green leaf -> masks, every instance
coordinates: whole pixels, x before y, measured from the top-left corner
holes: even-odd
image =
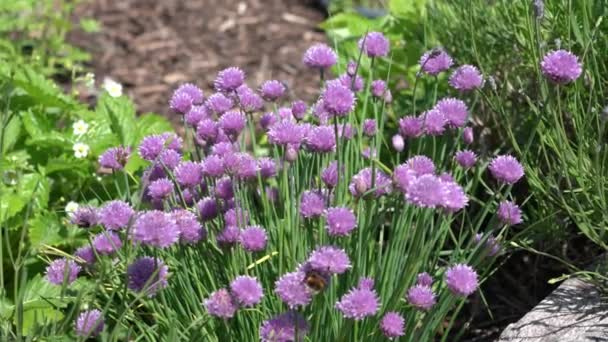
[[[378,19],[373,20],[354,13],[340,13],[331,17],[320,25],[320,27],[330,32],[331,35],[335,35],[339,38],[357,37],[362,35],[369,31],[379,28],[382,21]]]
[[[137,139],[137,134],[135,112],[134,104],[125,96],[114,98],[104,93],[99,100],[99,101],[96,111],[99,117],[104,118],[110,125],[111,131],[117,134],[122,145],[129,146],[133,145]]]
[[[80,21],[80,25],[83,30],[88,33],[95,33],[100,31],[101,29],[99,22],[94,19],[90,18],[82,18]]]
[[[0,223],[14,216],[23,210],[31,201],[35,208],[45,208],[48,204],[50,189],[49,182],[47,178],[37,173],[22,175],[15,187],[7,187],[0,195]]]
[[[391,14],[397,17],[405,17],[409,18],[418,17],[418,18],[426,16],[426,6],[427,0],[389,0],[388,7]]]
[[[24,335],[29,335],[36,326],[47,324],[51,322],[61,320],[64,315],[56,309],[67,307],[69,303],[74,301],[74,297],[66,296],[61,296],[61,287],[52,284],[42,278],[41,275],[37,275],[28,281],[24,290],[23,303],[23,322],[22,331]],[[16,317],[13,317],[14,322],[16,325]]]
[[[3,139],[3,153],[7,153],[16,143],[20,136],[22,124],[21,123],[21,119],[17,116],[13,116],[6,127]]]
[[[146,113],[137,118],[137,132],[138,130],[137,140],[132,143],[138,143],[144,137],[148,135],[154,134],[165,133],[163,132],[173,131],[172,126],[166,118],[159,115],[150,113]]]
[[[45,214],[43,215],[37,215],[28,222],[28,236],[31,244],[31,248],[35,249],[42,244],[52,246],[56,246],[62,243],[63,239],[60,233],[61,231],[61,225],[56,216],[51,214]]]
[[[38,103],[50,107],[57,107],[65,109],[68,109],[75,106],[75,101],[63,93],[63,91],[53,82],[47,79],[39,73],[32,69],[26,66],[21,66],[22,67],[16,71],[14,78],[14,82],[16,86],[22,89],[32,98]]]

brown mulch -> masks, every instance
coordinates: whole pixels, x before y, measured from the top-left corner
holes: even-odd
[[[75,32],[70,37],[70,42],[85,49],[93,55],[92,66],[99,81],[107,76],[123,84],[128,95],[135,101],[139,112],[155,112],[171,116],[167,104],[172,91],[181,83],[192,82],[202,87],[207,94],[211,93],[213,81],[218,71],[228,66],[239,66],[247,73],[249,86],[256,87],[266,79],[277,79],[286,83],[293,98],[313,99],[318,90],[318,76],[305,69],[301,62],[302,54],[311,44],[325,40],[324,34],[316,28],[325,15],[306,0],[91,0],[82,3],[76,12],[75,18],[92,17],[102,24],[101,32],[94,34]]]

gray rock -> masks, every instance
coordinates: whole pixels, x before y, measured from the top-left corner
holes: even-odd
[[[573,278],[565,281],[558,288],[542,301],[531,311],[517,322],[509,325],[499,337],[498,342],[563,342],[608,341],[608,303],[596,287],[579,279]]]

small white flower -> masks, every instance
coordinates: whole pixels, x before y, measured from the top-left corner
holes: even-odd
[[[72,127],[75,135],[80,136],[84,135],[88,130],[89,126],[85,121],[81,120],[75,122]]]
[[[122,85],[119,83],[115,81],[110,78],[106,77],[103,83],[103,87],[108,93],[111,97],[120,97],[122,94]]]
[[[71,201],[69,202],[68,202],[65,208],[65,211],[68,216],[70,216],[79,208],[79,204],[75,202]]]
[[[90,147],[86,144],[78,142],[73,145],[74,154],[76,158],[86,158],[90,150]]]

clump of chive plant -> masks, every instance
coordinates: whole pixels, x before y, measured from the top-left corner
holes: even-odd
[[[391,111],[392,93],[384,80],[358,75],[359,65],[353,62],[331,79],[331,67],[338,72],[336,52],[326,45],[315,45],[305,52],[303,62],[322,78],[318,101],[310,105],[293,98],[281,80],[268,80],[259,85],[248,85],[245,73],[235,66],[219,72],[214,83],[215,94],[204,94],[195,84],[180,85],[169,101],[170,108],[184,119],[185,131],[183,137],[170,132],[145,137],[138,146],[116,146],[100,156],[100,166],[112,170],[119,197],[109,198],[99,206],[82,205],[69,219],[90,237],[72,256],[50,262],[46,279],[55,286],[70,287],[79,277],[96,281],[97,290],[85,292],[79,305],[105,309],[85,312],[76,318],[74,335],[97,335],[103,330],[115,337],[130,331],[189,340],[210,336],[219,340],[303,341],[306,337],[316,341],[375,339],[407,337],[416,340],[431,340],[449,312],[453,317],[463,301],[473,295],[490,270],[509,226],[523,222],[522,213],[508,189],[525,175],[515,157],[478,155],[475,151],[466,93],[483,86],[483,77],[475,66],[463,65],[453,71],[448,83],[463,97],[446,96],[429,109],[398,119],[399,132],[385,132],[387,116],[380,113]],[[381,64],[390,51],[390,42],[381,32],[370,32],[359,40],[360,63]],[[444,49],[435,49],[421,56],[419,78],[450,71],[454,62]],[[126,166],[135,154],[149,165],[142,175],[131,175]],[[477,199],[481,182],[493,196],[473,209],[469,204]],[[438,138],[447,138],[444,148],[435,147]],[[420,149],[431,141],[434,147],[430,152]],[[389,146],[383,135],[392,137]]]

